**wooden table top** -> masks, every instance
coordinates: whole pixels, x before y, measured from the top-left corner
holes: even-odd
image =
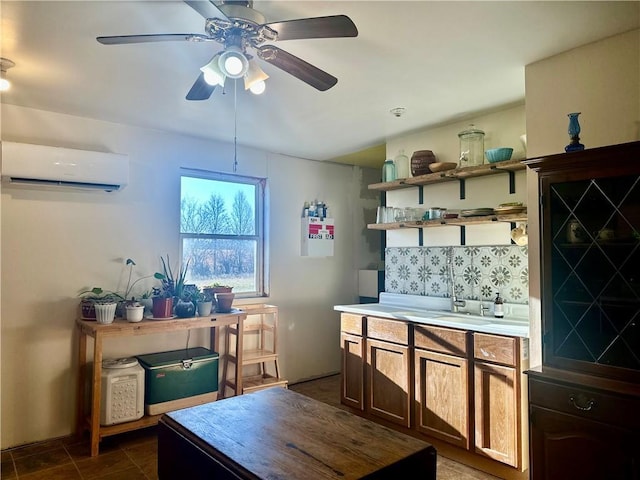
[[[237,472],[241,472],[241,478],[280,479],[359,479],[410,458],[429,456],[433,469],[433,477],[424,472],[416,478],[435,478],[435,449],[429,444],[416,438],[400,433],[345,411],[317,401],[288,389],[272,388],[165,414],[160,422],[186,437],[209,455]]]

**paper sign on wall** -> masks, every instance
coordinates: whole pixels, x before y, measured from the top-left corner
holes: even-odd
[[[335,228],[334,223],[334,219],[328,218],[304,217],[302,220],[302,233],[301,256],[333,256]]]

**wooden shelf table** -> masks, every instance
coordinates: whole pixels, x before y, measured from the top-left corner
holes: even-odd
[[[161,415],[144,416],[138,420],[107,426],[100,426],[101,404],[101,381],[104,340],[131,336],[167,333],[176,331],[206,328],[210,329],[210,346],[214,351],[219,352],[219,335],[216,335],[216,330],[221,327],[232,327],[242,331],[244,321],[247,315],[246,311],[238,310],[231,313],[214,313],[205,317],[180,318],[161,320],[153,320],[145,319],[140,322],[129,322],[123,319],[116,319],[112,324],[100,324],[95,321],[79,319],[75,322],[79,332],[76,433],[80,436],[86,428],[90,433],[91,457],[99,454],[99,442],[105,437],[158,424]],[[91,384],[91,405],[89,415],[85,416],[85,389],[87,378],[87,337],[94,339],[93,370]],[[235,395],[242,395],[242,369],[235,367],[233,383]],[[235,335],[235,356],[241,356],[243,348],[242,335]],[[220,360],[225,366],[229,352],[224,352]],[[222,378],[221,389],[226,383],[226,379]]]

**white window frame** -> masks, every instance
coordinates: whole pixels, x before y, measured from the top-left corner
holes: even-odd
[[[268,275],[268,266],[266,232],[266,204],[267,178],[262,178],[238,175],[197,169],[182,169],[180,176],[180,186],[184,177],[188,177],[207,180],[240,184],[247,184],[255,186],[254,210],[255,235],[206,234],[181,233],[181,219],[179,223],[180,249],[180,258],[183,258],[183,245],[185,240],[201,238],[243,240],[253,240],[257,241],[256,250],[256,270],[255,274],[256,292],[235,292],[237,298],[266,297],[270,294],[267,283]],[[182,190],[179,197],[182,198]]]

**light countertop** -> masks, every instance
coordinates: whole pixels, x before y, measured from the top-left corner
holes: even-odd
[[[505,318],[497,318],[493,316],[492,310],[484,316],[479,315],[480,302],[467,301],[467,306],[457,313],[450,312],[450,299],[386,293],[382,292],[380,296],[380,303],[341,305],[334,306],[334,310],[361,315],[367,315],[406,321],[423,324],[470,330],[479,332],[528,338],[529,334],[528,305],[505,304]]]

